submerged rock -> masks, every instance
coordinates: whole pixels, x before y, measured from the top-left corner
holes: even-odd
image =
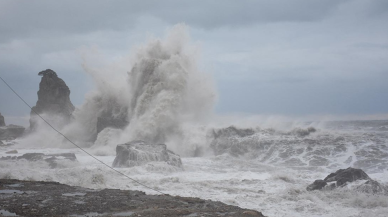
[[[383,194],[388,193],[388,189],[387,187],[372,179],[362,170],[349,167],[346,169],[342,169],[338,170],[334,173],[329,174],[324,180],[315,180],[312,184],[308,185],[306,189],[307,191],[320,190],[324,189],[328,190],[346,186],[352,183],[360,183],[355,188],[355,190],[367,193],[381,193]],[[365,180],[365,182],[361,181]]]
[[[12,140],[17,138],[23,135],[25,128],[21,126],[15,125],[10,125],[6,126],[0,127],[0,140]]]
[[[74,105],[70,102],[70,90],[64,81],[60,78],[57,75],[53,70],[49,69],[40,72],[38,75],[43,76],[39,85],[38,98],[36,105],[31,109],[30,127],[33,131],[36,127],[36,124],[38,120],[35,113],[49,115],[50,118],[53,118],[61,122],[60,124],[65,124],[71,120],[72,114],[75,109]]]
[[[29,161],[45,161],[50,164],[48,165],[52,168],[58,167],[58,162],[63,161],[76,161],[77,159],[74,153],[68,153],[52,154],[34,153],[27,153],[17,157],[13,156],[1,157],[0,160],[24,160],[22,159]]]
[[[369,180],[363,184],[357,187],[356,190],[359,191],[367,193],[376,194],[380,193],[387,194],[388,192],[388,187],[383,185],[378,182],[374,180],[371,179]]]
[[[6,126],[4,118],[5,117],[1,115],[1,112],[0,114],[0,127],[5,126]]]
[[[213,134],[216,139],[218,138],[229,137],[233,136],[244,137],[249,136],[254,134],[256,132],[253,130],[248,128],[246,129],[240,129],[233,126],[231,126],[226,128],[217,130],[213,130]]]
[[[309,127],[306,129],[298,128],[294,129],[289,133],[294,134],[300,137],[304,137],[310,135],[312,133],[316,132],[317,130],[313,127]]]
[[[150,144],[140,140],[136,140],[125,144],[117,145],[116,150],[116,159],[115,157],[112,167],[130,167],[142,165],[146,164],[150,162],[166,162],[169,166],[182,167],[182,163],[179,155],[178,155],[167,149],[166,144]]]

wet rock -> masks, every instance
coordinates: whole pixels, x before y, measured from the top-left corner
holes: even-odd
[[[116,150],[116,159],[115,157],[112,167],[129,167],[142,165],[146,164],[150,162],[165,162],[169,165],[177,167],[182,167],[182,163],[179,155],[178,155],[167,149],[166,144],[151,144],[141,140],[137,140],[125,144],[117,145]]]
[[[0,127],[5,126],[6,126],[4,118],[5,117],[1,115],[1,112],[0,114]]]
[[[322,189],[323,188],[327,185],[327,182],[323,180],[315,180],[314,182],[307,187],[307,191],[318,190]]]
[[[22,159],[29,161],[46,161],[52,169],[53,168],[57,168],[60,161],[76,161],[77,159],[74,153],[70,153],[52,154],[46,154],[48,155],[41,153],[27,153],[17,157],[13,156],[1,157],[0,160],[24,160]]]
[[[22,136],[25,130],[25,128],[21,126],[11,124],[11,125],[6,126],[2,127],[0,127],[0,140],[12,140]]]
[[[125,120],[125,117],[123,117],[115,118],[114,116],[110,116],[104,115],[106,116],[98,117],[97,122],[97,134],[101,132],[104,129],[108,127],[118,129],[122,129],[127,126],[129,122]]]
[[[367,193],[380,194],[384,194],[388,193],[388,189],[387,187],[372,179],[362,170],[349,167],[350,168],[338,170],[334,173],[329,174],[324,180],[316,180],[306,188],[307,191],[320,190],[324,189],[329,190],[341,187],[348,186],[350,183],[355,184],[354,190],[363,192]]]
[[[8,212],[20,216],[29,216],[33,217],[38,216],[140,216],[144,217],[165,216],[177,217],[180,216],[226,216],[253,216],[264,217],[260,212],[241,208],[225,204],[220,202],[187,197],[172,196],[164,194],[162,195],[146,195],[145,192],[114,189],[93,190],[79,187],[75,187],[53,182],[24,181],[8,179],[0,179],[0,189],[9,189],[9,186],[17,186],[17,190],[21,194],[10,194],[5,197],[0,197],[0,203],[2,208]]]
[[[35,113],[49,115],[45,118],[49,118],[51,121],[55,120],[56,124],[63,125],[67,123],[71,120],[73,111],[76,110],[70,100],[70,90],[64,81],[60,78],[57,75],[52,69],[48,69],[38,73],[42,78],[39,87],[38,96],[38,100],[35,106],[32,108],[30,121],[30,126],[31,130],[35,129],[39,119]]]
[[[13,150],[5,152],[7,154],[16,154],[19,152],[16,150]]]
[[[335,180],[337,187],[342,186],[348,182],[353,182],[357,180],[370,180],[370,177],[362,170],[349,167],[350,168],[344,169],[342,169],[338,170],[334,173],[329,174],[324,180],[324,181],[329,182],[334,182]]]
[[[106,128],[120,129],[124,129],[129,123],[127,120],[128,114],[128,107],[124,105],[120,102],[118,98],[113,97],[107,98],[109,99],[99,97],[95,97],[93,102],[101,106],[101,110],[96,113],[95,131],[93,130],[94,135],[92,136],[91,140],[95,142],[98,137],[98,134]]]

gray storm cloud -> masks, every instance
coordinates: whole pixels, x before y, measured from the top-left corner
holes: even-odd
[[[63,1],[59,2],[37,1],[31,2],[6,0],[0,2],[0,73],[12,85],[17,87],[30,104],[35,104],[36,98],[37,84],[39,80],[35,73],[47,68],[52,68],[65,80],[72,91],[71,98],[75,105],[81,106],[85,99],[84,95],[93,87],[92,81],[95,74],[84,74],[80,52],[85,48],[95,47],[107,56],[105,60],[114,61],[127,55],[127,50],[140,44],[150,35],[162,36],[166,29],[177,23],[184,22],[191,28],[191,35],[195,42],[199,41],[203,57],[198,64],[200,68],[212,73],[219,93],[219,102],[216,107],[216,113],[240,112],[289,115],[318,114],[367,114],[386,113],[388,105],[384,99],[384,94],[388,89],[384,82],[387,78],[388,31],[385,27],[388,16],[388,4],[383,0],[369,1],[356,0],[338,1],[186,1],[118,1],[114,3],[103,1]],[[17,116],[28,116],[29,111],[18,104],[17,100],[10,99],[7,104],[0,104],[0,109],[6,117]],[[0,98],[8,99],[8,89],[1,89]],[[120,69],[124,74],[126,69]],[[114,76],[108,79],[114,80]]]

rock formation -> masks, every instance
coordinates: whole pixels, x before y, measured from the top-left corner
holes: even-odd
[[[150,144],[140,140],[136,140],[138,141],[133,141],[125,144],[117,145],[116,150],[116,159],[115,157],[112,167],[129,167],[142,165],[146,164],[150,162],[166,162],[169,166],[182,167],[182,163],[179,155],[178,155],[167,149],[166,144]]]
[[[13,125],[12,124],[5,127],[0,127],[0,140],[12,140],[17,138],[23,135],[25,128],[21,126]]]
[[[345,169],[338,170],[334,173],[329,174],[325,179],[321,180],[316,180],[306,188],[307,191],[320,190],[325,189],[329,189],[329,190],[341,187],[347,186],[348,184],[353,182],[365,180],[366,182],[361,183],[361,185],[359,185],[354,189],[356,190],[368,193],[384,193],[382,194],[388,193],[388,188],[382,185],[376,181],[372,179],[362,170],[349,167],[349,168]]]
[[[32,108],[30,122],[30,127],[32,131],[36,128],[36,124],[38,120],[35,113],[48,115],[49,117],[59,121],[61,125],[62,124],[66,124],[71,118],[73,112],[75,108],[71,102],[69,97],[70,91],[68,87],[64,81],[60,78],[57,75],[53,70],[49,69],[37,73],[42,77],[39,87],[38,96],[38,100],[35,106]]]
[[[5,117],[1,115],[1,112],[0,114],[0,127],[5,126],[6,126],[4,118]]]
[[[0,216],[27,216],[31,217],[50,216],[99,216],[103,217],[114,216],[140,216],[144,217],[167,216],[173,217],[184,216],[209,216],[216,217],[220,216],[259,217],[265,217],[262,213],[257,211],[245,209],[215,201],[199,199],[200,198],[172,196],[166,194],[158,195],[146,195],[145,192],[114,189],[106,189],[98,190],[66,185],[55,182],[24,181],[12,179],[0,179],[0,189],[4,189],[0,197],[0,201],[1,207],[0,212]]]
[[[25,128],[21,126],[15,125],[9,124],[11,125],[6,126],[4,118],[0,112],[0,140],[12,140],[17,138],[23,135]],[[0,144],[3,144],[2,141]]]
[[[119,113],[119,115],[115,115],[115,113],[113,109],[109,110],[111,111],[106,111],[101,114],[102,115],[97,118],[97,134],[101,132],[104,129],[108,127],[118,129],[122,129],[127,126],[129,122],[127,121],[126,120],[126,113]]]

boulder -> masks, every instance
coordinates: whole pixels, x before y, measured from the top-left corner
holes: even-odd
[[[315,180],[312,184],[308,185],[306,189],[307,191],[320,190],[329,190],[333,189],[347,186],[351,183],[355,183],[355,190],[367,193],[374,193],[372,194],[380,193],[384,194],[388,193],[388,189],[387,187],[372,179],[362,170],[349,167],[346,169],[342,169],[338,170],[334,173],[329,174],[324,180]]]
[[[69,153],[53,154],[33,153],[27,153],[17,157],[15,156],[11,156],[1,157],[0,160],[18,160],[37,161],[46,161],[52,169],[58,167],[58,162],[63,161],[76,161],[77,159],[74,153]]]
[[[334,173],[329,174],[324,180],[324,181],[329,182],[336,182],[336,186],[339,187],[344,185],[349,182],[353,182],[357,180],[370,180],[371,178],[362,170],[349,167],[350,168],[344,169],[342,169],[338,170]]]
[[[6,126],[4,118],[5,117],[1,115],[1,112],[0,114],[0,127],[5,126]]]
[[[65,124],[71,120],[73,111],[76,110],[70,100],[70,90],[64,81],[60,78],[57,75],[53,70],[49,69],[37,73],[42,77],[39,87],[38,96],[38,100],[36,104],[31,110],[30,127],[32,131],[36,128],[36,124],[38,120],[35,111],[39,114],[45,114],[50,116],[48,117],[60,120],[61,124]]]
[[[315,180],[314,182],[307,187],[307,191],[318,190],[322,189],[323,188],[327,185],[327,182],[323,180]]]
[[[140,140],[136,140],[125,144],[117,145],[116,150],[116,159],[115,157],[112,167],[131,167],[135,166],[144,165],[151,162],[164,162],[171,166],[182,167],[182,163],[179,155],[178,155],[167,149],[166,144],[150,144]]]
[[[25,128],[21,126],[15,125],[7,125],[9,126],[1,127],[0,128],[0,140],[12,140],[17,138],[23,135]]]

